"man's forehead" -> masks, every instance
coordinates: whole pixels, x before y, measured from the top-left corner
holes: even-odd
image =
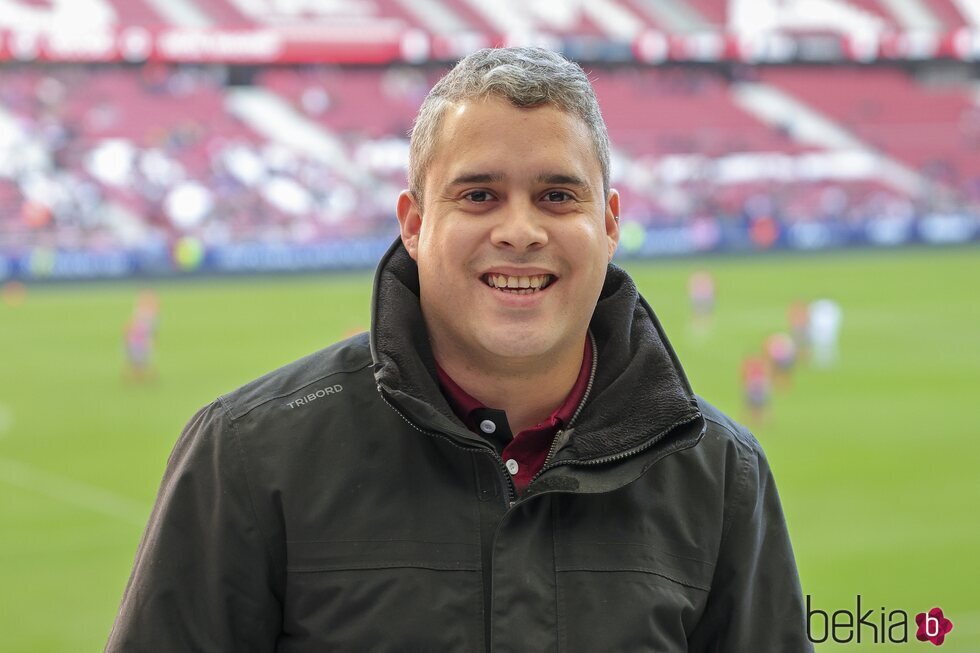
[[[509,126],[527,119],[535,119],[583,136],[588,136],[588,128],[584,120],[552,103],[546,103],[528,106],[517,106],[505,98],[493,95],[466,99],[449,103],[444,113],[440,131],[459,133],[488,127],[498,129],[502,126]]]
[[[547,104],[530,107],[517,107],[504,98],[492,96],[453,102],[446,110],[427,171],[425,185],[437,190],[465,184],[519,183],[524,185],[546,183],[572,185],[587,190],[601,183],[601,168],[591,135],[584,121],[554,105]]]

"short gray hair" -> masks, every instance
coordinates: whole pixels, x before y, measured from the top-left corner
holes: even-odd
[[[551,51],[542,48],[517,47],[480,50],[464,58],[432,88],[421,106],[411,132],[408,172],[409,189],[420,204],[423,200],[424,178],[433,157],[442,120],[446,111],[452,104],[493,95],[507,100],[517,107],[534,107],[548,104],[582,120],[589,131],[602,174],[604,194],[608,197],[610,186],[610,149],[608,133],[591,83],[580,66]]]

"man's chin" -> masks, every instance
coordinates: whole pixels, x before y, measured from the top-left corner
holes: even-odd
[[[508,362],[517,362],[529,359],[539,359],[554,354],[556,343],[552,334],[539,334],[523,332],[510,332],[512,333],[498,334],[483,341],[483,347],[492,356]]]

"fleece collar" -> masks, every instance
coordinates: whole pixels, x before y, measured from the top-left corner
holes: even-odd
[[[599,463],[622,457],[653,444],[679,425],[690,423],[700,415],[695,396],[653,310],[640,295],[628,273],[611,263],[590,327],[597,346],[598,362],[593,388],[579,417],[563,434],[567,439],[554,460],[575,463]],[[376,382],[395,406],[417,427],[437,431],[457,440],[474,441],[480,437],[466,429],[453,412],[438,386],[436,367],[420,308],[418,269],[400,241],[396,240],[379,263],[375,278],[372,306],[371,346]]]

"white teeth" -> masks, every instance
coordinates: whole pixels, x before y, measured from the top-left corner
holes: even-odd
[[[528,294],[547,287],[554,278],[550,275],[516,276],[489,273],[486,277],[487,284],[494,288],[502,289],[519,294]]]

